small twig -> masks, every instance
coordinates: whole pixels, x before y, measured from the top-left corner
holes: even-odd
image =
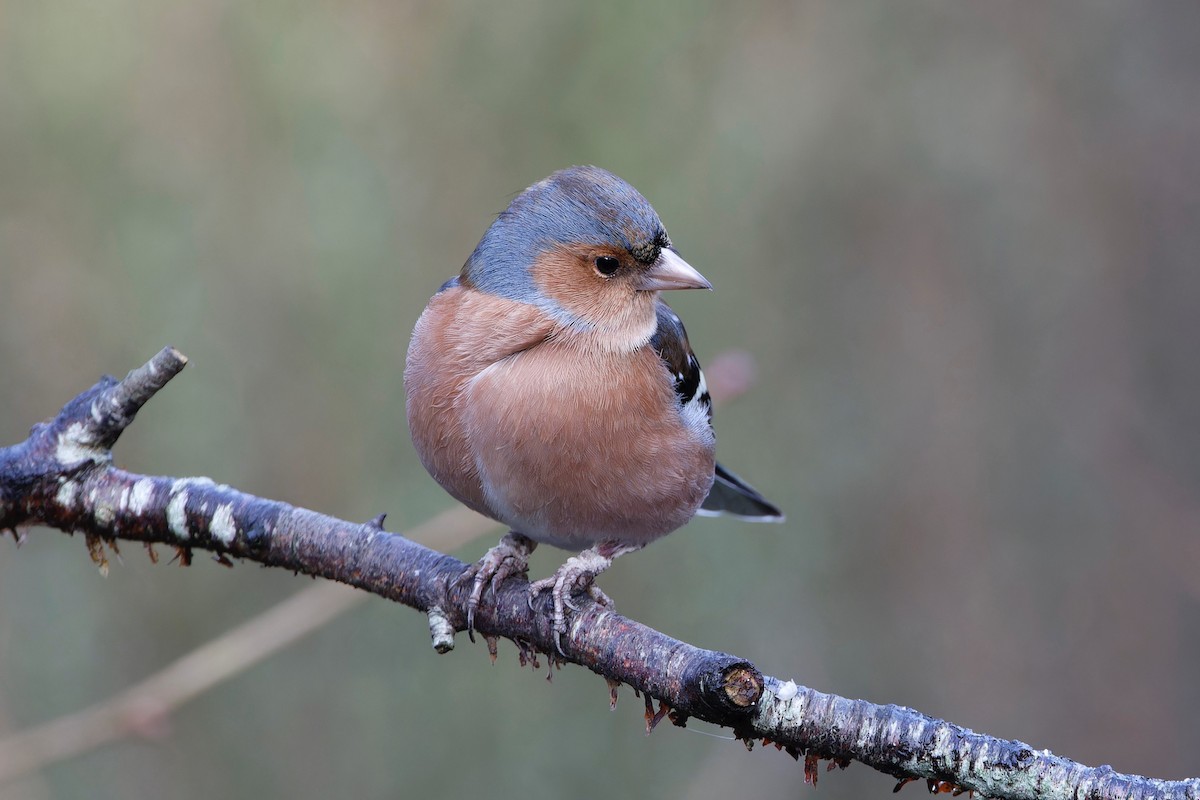
[[[205,478],[180,479],[134,475],[113,468],[108,450],[142,404],[186,363],[170,348],[120,382],[107,378],[68,404],[50,424],[35,426],[26,442],[0,451],[0,529],[33,524],[86,533],[105,541],[119,538],[172,545],[185,561],[195,548],[340,581],[426,612],[439,608],[434,640],[446,644],[446,629],[465,630],[466,587],[454,585],[466,564],[383,530],[379,524],[354,524],[234,490]],[[1087,799],[1200,799],[1200,780],[1162,781],[1116,773],[1110,767],[1091,768],[1015,741],[996,739],[908,709],[845,699],[765,676],[747,660],[690,646],[580,597],[580,610],[562,644],[562,655],[551,662],[575,662],[666,705],[676,725],[691,717],[730,727],[748,745],[766,739],[813,766],[819,759],[856,760],[894,776],[927,778],[939,789],[974,791],[989,797]],[[527,582],[511,578],[475,616],[475,628],[486,637],[506,636],[536,664],[536,652],[554,653],[556,639],[546,612],[528,608]]]

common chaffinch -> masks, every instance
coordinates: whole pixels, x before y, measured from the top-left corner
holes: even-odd
[[[510,527],[510,532],[462,577],[474,581],[467,609],[469,633],[485,587],[527,571],[527,558],[539,542],[582,552],[566,561],[551,577],[529,584],[530,601],[547,589],[553,597],[553,624],[557,640],[566,632],[565,608],[577,610],[571,594],[587,592],[600,603],[612,603],[592,582],[617,556],[638,550],[687,523],[694,515],[728,513],[752,520],[782,521],[781,512],[741,479],[715,462],[711,396],[680,319],[660,297],[660,291],[712,287],[703,276],[680,257],[653,208],[630,184],[597,167],[570,167],[528,187],[492,223],[458,275],[440,287],[417,322],[409,346],[404,379],[410,433],[422,463],[440,485],[463,504]]]

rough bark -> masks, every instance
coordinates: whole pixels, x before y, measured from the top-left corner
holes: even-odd
[[[836,697],[765,675],[746,659],[690,646],[580,597],[581,611],[571,616],[561,655],[553,655],[555,642],[544,601],[529,609],[525,581],[511,578],[477,614],[474,623],[494,651],[495,636],[514,640],[524,658],[577,663],[605,677],[611,684],[626,683],[646,696],[648,728],[667,714],[679,726],[692,717],[729,727],[748,744],[765,740],[805,762],[805,779],[814,780],[820,759],[831,759],[830,767],[858,761],[901,779],[927,779],[931,790],[970,790],[991,798],[1200,798],[1200,779],[1165,781],[1117,773],[1105,765],[1094,769],[1016,741],[995,739],[907,708]],[[122,539],[174,547],[186,563],[195,549],[336,580],[428,613],[433,644],[441,653],[453,648],[454,632],[464,630],[467,587],[454,584],[466,564],[382,529],[382,520],[356,524],[244,493],[206,478],[180,478],[137,475],[112,467],[111,448],[142,406],[186,365],[186,358],[169,347],[121,381],[107,377],[68,403],[52,421],[35,425],[26,441],[0,451],[0,530],[39,525],[84,535],[93,558],[105,569],[105,549]],[[656,713],[649,699],[660,700]]]

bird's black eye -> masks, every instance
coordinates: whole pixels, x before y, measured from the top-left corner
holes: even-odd
[[[600,256],[595,259],[595,268],[602,276],[612,276],[620,267],[620,262],[617,258],[610,256]]]

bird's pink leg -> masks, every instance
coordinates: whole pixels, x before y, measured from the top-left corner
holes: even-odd
[[[521,534],[511,530],[501,540],[498,545],[492,548],[476,563],[469,566],[455,582],[459,584],[473,580],[472,590],[467,605],[467,630],[472,643],[474,639],[474,617],[486,587],[490,586],[494,598],[497,587],[512,575],[526,575],[528,570],[528,557],[536,547],[536,542]]]
[[[531,583],[529,587],[531,608],[533,599],[543,591],[549,590],[553,599],[554,607],[552,620],[557,649],[562,653],[561,638],[566,632],[565,609],[580,610],[571,600],[572,595],[586,593],[598,604],[609,607],[613,606],[611,599],[593,583],[595,578],[610,567],[615,557],[641,549],[645,544],[626,544],[613,541],[604,541],[568,559],[551,577]]]

